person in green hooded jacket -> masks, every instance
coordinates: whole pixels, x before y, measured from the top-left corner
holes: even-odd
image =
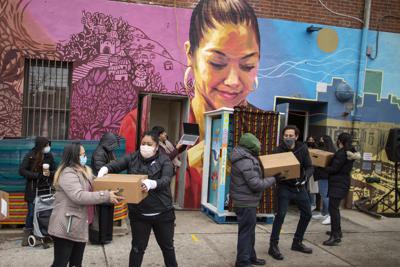
[[[268,177],[264,178],[263,173],[258,158],[261,147],[260,141],[251,133],[246,133],[241,136],[238,146],[234,148],[230,155],[231,165],[230,199],[232,199],[234,210],[237,216],[239,231],[238,231],[237,254],[235,267],[259,265],[265,265],[265,259],[258,259],[254,248],[255,240],[256,210],[262,196],[262,192],[281,178],[279,174],[274,177]]]

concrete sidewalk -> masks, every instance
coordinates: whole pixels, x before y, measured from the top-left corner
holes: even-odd
[[[304,242],[315,250],[311,256],[291,251],[290,247],[298,219],[297,211],[293,210],[287,215],[281,236],[280,247],[285,257],[284,261],[277,261],[267,255],[268,241],[272,225],[257,225],[256,232],[256,250],[259,257],[267,260],[267,266],[400,266],[400,219],[392,218],[375,219],[357,211],[349,210],[342,210],[344,237],[340,246],[334,247],[323,246],[322,242],[328,238],[324,232],[330,228],[314,220],[310,223]],[[178,262],[180,267],[203,266],[210,266],[221,267],[234,265],[236,253],[237,225],[218,225],[199,211],[177,211],[175,242],[176,251]],[[21,237],[13,235],[16,231],[2,229],[0,233],[0,266],[50,266],[53,258],[53,249],[32,248],[20,247]],[[113,242],[104,246],[88,245],[85,252],[83,266],[128,266],[131,235],[127,234],[120,236],[114,236]],[[164,266],[161,251],[152,235],[144,259],[143,266]]]

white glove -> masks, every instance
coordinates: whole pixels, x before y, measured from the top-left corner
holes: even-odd
[[[148,179],[146,179],[142,181],[142,183],[146,188],[146,192],[147,192],[152,189],[155,189],[157,186],[157,182],[154,180]]]
[[[97,177],[100,178],[107,174],[108,174],[108,168],[104,166],[99,170]]]

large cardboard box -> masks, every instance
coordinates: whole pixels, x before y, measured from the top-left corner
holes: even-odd
[[[0,190],[0,221],[3,220],[7,219],[9,216],[9,195],[7,192],[3,191]]]
[[[129,203],[136,204],[140,202],[147,196],[147,192],[142,192],[141,188],[142,180],[147,179],[147,175],[120,174],[109,174],[105,176],[100,178],[96,178],[94,181],[94,191],[109,190],[114,191],[121,190],[120,196],[126,197],[123,202]]]
[[[316,149],[309,149],[309,154],[312,161],[312,165],[318,167],[328,167],[333,157],[334,153],[322,150]]]
[[[287,179],[295,179],[300,177],[300,163],[292,152],[286,152],[284,153],[272,154],[260,156],[259,158],[264,170],[264,176],[269,177],[275,174],[279,173]]]

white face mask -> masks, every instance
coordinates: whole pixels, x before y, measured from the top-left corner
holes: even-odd
[[[52,147],[48,146],[43,149],[43,153],[45,153],[45,154],[50,152],[51,148]]]
[[[156,149],[152,146],[145,145],[141,145],[140,148],[140,153],[143,157],[144,158],[146,159],[151,157],[155,155],[156,151]]]

